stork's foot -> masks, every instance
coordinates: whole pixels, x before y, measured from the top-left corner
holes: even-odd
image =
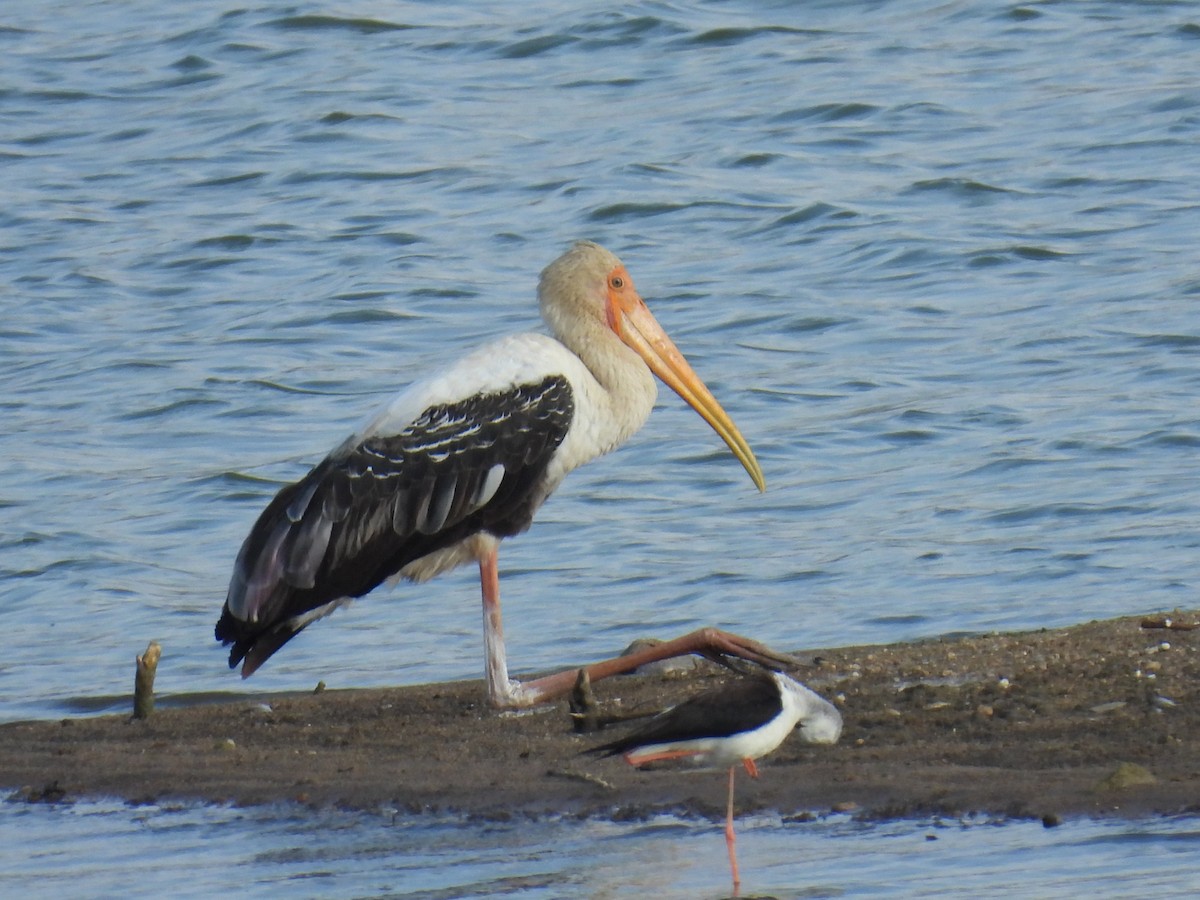
[[[538,692],[530,689],[536,682],[527,685],[519,681],[511,679],[506,679],[502,682],[489,684],[489,699],[492,706],[502,710],[518,710],[531,708],[554,698],[543,696]]]
[[[680,642],[694,643],[698,645],[695,649],[689,650],[727,667],[731,661],[740,659],[774,671],[780,671],[807,666],[808,662],[792,655],[779,652],[758,641],[714,628],[704,628],[671,642],[667,642],[668,646]]]
[[[670,676],[676,676],[691,673],[703,664],[696,654],[683,655],[643,664],[637,669],[627,674],[634,674]],[[657,638],[648,637],[635,639],[622,651],[621,656],[625,656],[640,652],[648,648],[658,646],[665,642]]]
[[[804,661],[772,649],[760,642],[714,628],[703,628],[676,639],[649,646],[632,653],[584,667],[564,671],[523,684],[505,678],[489,686],[491,702],[499,708],[526,708],[562,697],[572,691],[582,670],[592,682],[618,674],[633,671],[648,663],[694,653],[728,666],[731,660],[741,660],[776,671],[806,665]]]

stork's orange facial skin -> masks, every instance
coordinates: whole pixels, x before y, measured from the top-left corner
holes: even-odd
[[[617,266],[608,274],[606,313],[608,325],[622,341],[641,356],[653,373],[672,389],[718,433],[745,468],[760,491],[765,491],[765,479],[753,452],[737,427],[654,317],[636,290],[624,266]]]

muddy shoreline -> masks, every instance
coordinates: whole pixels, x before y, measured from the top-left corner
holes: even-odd
[[[842,812],[866,819],[977,815],[1042,819],[1048,824],[1070,817],[1200,814],[1200,630],[1196,611],[1168,616],[1120,618],[1062,629],[816,651],[822,664],[799,677],[841,706],[846,726],[837,747],[808,747],[793,739],[760,763],[761,779],[739,779],[738,812],[773,811],[787,818]],[[716,818],[723,815],[725,781],[720,773],[685,770],[636,771],[617,759],[598,759],[581,754],[611,734],[575,735],[565,702],[525,714],[499,714],[487,707],[481,681],[247,698],[158,710],[147,721],[116,715],[0,724],[0,789],[13,803],[115,797],[135,804],[179,800],[248,805],[284,802],[413,813],[454,813],[487,819],[552,815],[642,818],[667,811]],[[728,675],[705,666],[687,673],[616,678],[595,685],[598,699],[612,710],[649,710],[671,704]]]

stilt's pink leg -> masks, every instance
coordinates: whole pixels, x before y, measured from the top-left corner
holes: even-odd
[[[733,896],[738,896],[740,885],[740,878],[736,856],[733,813],[734,809],[734,790],[736,766],[730,766],[728,780],[728,793],[727,818],[725,834],[732,874],[733,890]]]
[[[625,760],[631,765],[638,767],[654,762],[681,759],[695,756],[705,752],[700,750],[668,750],[650,754],[638,755],[635,750],[624,753]]]

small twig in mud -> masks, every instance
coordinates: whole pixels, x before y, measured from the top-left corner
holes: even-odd
[[[1188,622],[1178,621],[1166,616],[1162,616],[1155,618],[1144,618],[1139,625],[1143,629],[1164,629],[1180,631],[1188,631],[1200,628],[1200,623],[1196,622]]]
[[[151,641],[143,654],[136,657],[136,669],[133,719],[146,719],[152,714],[154,707],[154,682],[157,665],[161,655],[161,647],[157,642]]]
[[[589,676],[586,669],[581,667],[573,690],[569,697],[569,706],[573,720],[575,733],[590,733],[598,730],[600,726],[597,721],[598,711],[598,705],[591,684]]]
[[[614,790],[614,786],[606,780],[596,775],[589,773],[571,770],[550,769],[546,772],[547,776],[560,778],[577,781],[594,785],[606,790],[610,791]]]

